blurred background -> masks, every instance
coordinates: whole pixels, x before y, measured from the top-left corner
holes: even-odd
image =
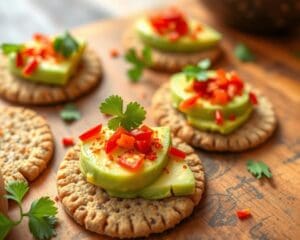
[[[72,27],[88,23],[100,19],[108,18],[127,15],[145,8],[154,8],[163,5],[168,5],[175,1],[169,0],[97,0],[0,0],[0,42],[19,42],[31,38],[32,33],[36,32],[51,33],[59,32]]]

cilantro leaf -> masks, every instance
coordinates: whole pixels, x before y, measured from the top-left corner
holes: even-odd
[[[32,203],[29,211],[27,215],[28,215],[29,219],[29,227],[32,234],[38,239],[48,239],[55,235],[56,233],[55,229],[54,228],[56,223],[56,219],[55,216],[57,213],[57,209],[54,205],[54,202],[48,197],[42,197]]]
[[[122,116],[123,108],[123,100],[120,96],[116,95],[113,95],[105,99],[105,101],[101,103],[100,107],[100,111],[105,114],[109,115],[113,115]]]
[[[32,216],[29,219],[29,227],[30,231],[34,236],[36,238],[40,240],[49,239],[54,236],[56,235],[56,233],[55,226],[57,221],[55,217],[48,216],[44,217],[40,217]]]
[[[150,48],[146,46],[146,47],[143,48],[142,53],[142,57],[139,57],[136,52],[135,49],[132,48],[127,51],[125,55],[125,60],[129,63],[133,65],[127,72],[127,74],[129,78],[132,82],[138,82],[142,75],[144,68],[151,66],[152,62],[152,53],[151,48]]]
[[[64,107],[60,112],[60,117],[65,121],[70,121],[79,120],[81,117],[81,115],[75,104],[71,103],[69,103],[64,106]]]
[[[1,213],[0,214],[0,239],[5,239],[6,235],[8,234],[13,227],[14,226],[14,222],[12,221]]]
[[[50,216],[54,216],[57,212],[57,208],[54,206],[54,202],[48,197],[43,197],[35,201],[31,204],[31,207],[28,214],[31,216],[40,217]]]
[[[202,82],[207,80],[208,79],[208,75],[206,70],[210,68],[211,62],[209,59],[205,59],[201,61],[195,66],[193,65],[189,65],[185,67],[182,71],[185,75],[188,80],[195,80],[200,81]]]
[[[128,130],[132,130],[136,128],[143,122],[145,118],[146,112],[142,106],[136,102],[130,102],[127,106],[125,113],[124,112],[125,117],[123,118],[121,123],[124,128]]]
[[[200,68],[202,70],[206,70],[210,68],[211,64],[211,60],[207,58],[208,59],[205,59],[201,61],[197,64],[198,68]]]
[[[240,43],[235,47],[234,52],[235,56],[240,60],[244,62],[253,61],[255,60],[255,56],[252,52],[245,44],[241,43]]]
[[[56,37],[53,44],[54,48],[54,50],[62,55],[67,58],[71,56],[74,52],[78,50],[79,46],[78,42],[77,42],[69,32],[66,32],[64,35]]]
[[[7,55],[8,54],[15,52],[18,52],[23,49],[24,45],[20,44],[13,44],[7,43],[3,43],[1,46],[1,47],[3,54]]]
[[[249,160],[247,163],[247,168],[249,172],[257,178],[259,179],[264,176],[268,178],[270,178],[272,177],[272,173],[270,172],[269,168],[265,163],[261,162],[254,162],[253,160]]]
[[[114,130],[120,126],[124,127],[125,129],[129,131],[133,129],[138,127],[143,121],[145,118],[146,112],[142,106],[136,102],[130,102],[127,106],[125,112],[123,112],[123,101],[121,97],[116,95],[112,95],[106,99],[100,105],[100,110],[102,113],[111,115],[113,118],[108,121],[108,126],[109,128]]]
[[[26,182],[22,181],[12,181],[8,183],[6,187],[6,190],[8,194],[4,196],[8,199],[9,199],[16,201],[20,205],[23,198],[29,189],[28,185]]]

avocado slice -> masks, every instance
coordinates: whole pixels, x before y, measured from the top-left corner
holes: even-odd
[[[53,61],[47,60],[42,60],[39,64],[38,68],[30,75],[25,76],[22,72],[22,68],[18,68],[15,63],[16,61],[16,53],[11,53],[8,58],[9,60],[9,70],[14,74],[25,79],[33,82],[37,82],[46,84],[57,85],[65,85],[70,77],[74,74],[78,65],[80,61],[86,46],[86,42],[81,40],[77,40],[79,45],[78,50],[71,56],[69,58],[58,63]],[[28,45],[33,46],[36,44],[33,42],[29,42]]]
[[[117,162],[110,160],[103,149],[95,154],[89,147],[94,144],[94,140],[82,143],[81,148],[80,163],[81,171],[86,177],[88,182],[99,186],[109,191],[116,191],[122,193],[126,193],[140,190],[154,182],[161,174],[168,162],[168,158],[167,154],[171,141],[170,129],[167,127],[157,127],[152,129],[157,132],[157,137],[161,140],[162,148],[157,153],[157,157],[154,161],[146,160],[145,161],[142,168],[137,172],[131,172],[121,167]],[[120,156],[125,151],[121,150],[118,150],[113,153],[116,156]],[[108,130],[108,135],[112,134],[112,131]]]
[[[252,105],[250,101],[248,92],[245,90],[241,96],[237,96],[231,101],[225,105],[216,105],[212,104],[208,101],[203,99],[199,99],[196,104],[196,105],[191,108],[184,111],[184,114],[186,114],[188,122],[195,127],[201,130],[206,130],[210,131],[219,132],[223,134],[229,134],[240,126],[249,118],[251,114],[253,109]],[[189,83],[184,74],[179,72],[171,77],[170,85],[172,97],[173,105],[177,108],[181,101],[187,99],[194,94],[186,91],[185,90]],[[227,119],[233,114],[237,118],[234,120],[225,120],[223,125],[217,125],[215,122],[215,114],[216,110],[221,110],[223,114],[225,119]],[[215,74],[215,71],[209,71],[208,73],[212,78]]]
[[[147,199],[161,199],[166,198],[172,196],[179,196],[190,195],[194,193],[195,189],[195,180],[194,176],[192,172],[188,166],[185,161],[179,161],[174,158],[169,158],[168,164],[165,168],[163,172],[160,176],[155,182],[141,190],[142,191],[128,193],[124,194],[119,192],[107,191],[110,196],[124,198],[130,198],[141,197]]]
[[[145,18],[141,18],[136,22],[135,26],[135,30],[142,42],[147,45],[154,48],[162,51],[171,52],[179,52],[188,53],[198,51],[203,51],[211,48],[216,46],[220,42],[221,38],[221,34],[209,27],[203,25],[203,30],[197,34],[197,38],[193,39],[188,36],[184,36],[176,41],[170,41],[167,36],[162,36],[155,32],[149,21]],[[189,27],[192,32],[196,28],[199,23],[195,20],[189,20]]]

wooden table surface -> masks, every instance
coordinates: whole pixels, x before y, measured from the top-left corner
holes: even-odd
[[[151,236],[151,239],[291,239],[300,239],[300,126],[299,122],[300,116],[300,60],[293,56],[292,51],[300,48],[299,44],[300,36],[284,37],[277,39],[270,39],[243,34],[228,28],[217,22],[213,18],[199,3],[192,0],[186,0],[179,3],[189,10],[190,14],[213,26],[224,34],[223,48],[225,53],[223,60],[217,65],[227,69],[236,69],[245,80],[260,88],[264,93],[274,104],[279,122],[278,129],[270,140],[258,148],[241,153],[229,154],[220,154],[197,151],[205,166],[207,185],[203,199],[192,215],[175,228],[164,233]],[[29,208],[31,202],[41,196],[48,195],[54,199],[57,194],[56,185],[56,172],[66,151],[61,142],[62,136],[77,136],[87,128],[97,123],[106,121],[99,112],[98,105],[106,97],[112,94],[122,95],[126,101],[133,100],[139,101],[147,108],[150,103],[152,94],[158,86],[168,80],[168,75],[150,71],[146,71],[141,82],[135,85],[129,82],[125,73],[128,67],[122,58],[112,59],[109,54],[111,48],[121,49],[120,39],[124,30],[130,25],[131,19],[115,19],[117,20],[101,21],[74,30],[75,33],[86,38],[91,46],[95,48],[102,60],[105,71],[105,75],[100,86],[90,94],[80,99],[76,102],[84,118],[71,124],[65,124],[59,117],[59,111],[62,106],[52,107],[32,107],[47,118],[55,135],[56,148],[54,157],[47,169],[38,179],[30,184],[30,191],[24,201],[25,209]],[[58,215],[59,221],[56,239],[71,240],[96,239],[111,239],[86,231],[67,216],[58,201],[59,211]],[[261,160],[269,165],[274,177],[270,180],[265,179],[257,180],[247,172],[246,163],[247,159]],[[253,49],[258,59],[252,63],[242,63],[235,59],[232,53],[233,46],[240,41],[247,43]],[[11,232],[8,239],[15,240],[32,239],[25,221]],[[250,207],[252,215],[250,219],[242,221],[236,218],[236,210]],[[9,213],[13,217],[17,217],[17,208],[11,204]],[[152,124],[151,112],[148,112],[146,123]],[[0,101],[2,105],[8,103]]]

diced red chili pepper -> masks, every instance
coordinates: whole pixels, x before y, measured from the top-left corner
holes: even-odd
[[[35,58],[34,58],[30,60],[24,68],[23,70],[23,74],[26,75],[31,75],[38,67],[39,63],[37,59]]]
[[[208,82],[209,81],[202,82],[198,81],[194,81],[193,84],[193,90],[196,91],[196,92],[201,94],[205,92],[207,88]]]
[[[122,133],[118,139],[117,138],[117,142],[116,140],[118,146],[124,148],[129,149],[133,149],[134,147],[135,142],[135,138],[134,137],[127,134]]]
[[[177,148],[173,147],[172,146],[169,150],[169,155],[177,158],[184,159],[185,159],[186,155],[186,153],[182,151]]]
[[[130,171],[134,171],[135,172],[139,170],[143,165],[145,155],[143,154],[137,154],[125,153],[117,159],[119,160],[117,161],[120,166]]]
[[[36,51],[35,48],[31,48],[33,47],[29,48],[25,48],[22,52],[23,55],[28,56],[35,56],[36,55]]]
[[[24,60],[22,55],[19,51],[16,56],[16,67],[20,68],[21,67],[24,65]]]
[[[138,140],[144,140],[149,141],[151,139],[153,132],[151,131],[152,132],[148,131],[140,131],[139,130],[135,131],[131,132],[131,133],[137,141]]]
[[[120,54],[118,50],[116,49],[111,49],[110,52],[110,56],[113,58],[117,58],[119,55]]]
[[[233,114],[230,114],[229,119],[230,121],[234,121],[236,118],[237,117]]]
[[[33,36],[33,38],[34,40],[39,42],[48,43],[50,42],[49,37],[43,34],[39,33],[35,33]]]
[[[224,105],[228,103],[230,99],[229,98],[226,91],[222,89],[216,89],[213,93],[213,97],[211,101],[213,104],[217,104]]]
[[[129,134],[124,128],[120,127],[119,127],[111,137],[106,141],[105,148],[105,152],[108,154],[115,150],[118,147],[117,140],[120,138],[121,134]]]
[[[227,76],[226,78],[226,73],[223,69],[219,69],[216,71],[217,75],[217,81],[218,87],[219,85],[222,89],[223,88],[227,87],[228,83]]]
[[[253,105],[257,105],[258,104],[258,100],[256,96],[253,92],[249,92],[249,97],[250,101]]]
[[[216,124],[221,125],[225,122],[224,121],[223,115],[221,111],[222,110],[216,110],[215,113],[215,120]]]
[[[74,145],[74,141],[73,138],[69,137],[64,137],[62,140],[62,142],[65,147],[72,146]]]
[[[153,161],[157,159],[157,154],[155,152],[151,152],[146,155],[146,159],[151,160],[149,161]]]
[[[251,216],[250,209],[245,209],[241,210],[238,210],[236,213],[239,219],[245,219],[250,217]]]
[[[140,141],[136,141],[135,146],[138,151],[145,154],[149,153],[151,149],[151,146],[150,141],[144,140],[138,140]]]
[[[240,78],[235,71],[231,71],[230,74],[230,76],[229,83],[235,85],[237,88],[237,93],[240,94],[241,94],[244,87],[244,83],[243,82]]]
[[[90,129],[79,136],[80,140],[85,141],[86,141],[98,135],[100,132],[102,128],[102,124],[100,124]]]
[[[200,96],[196,95],[194,96],[193,96],[187,99],[182,101],[179,105],[179,109],[181,110],[185,110],[190,108],[194,106],[199,98],[199,97]]]

